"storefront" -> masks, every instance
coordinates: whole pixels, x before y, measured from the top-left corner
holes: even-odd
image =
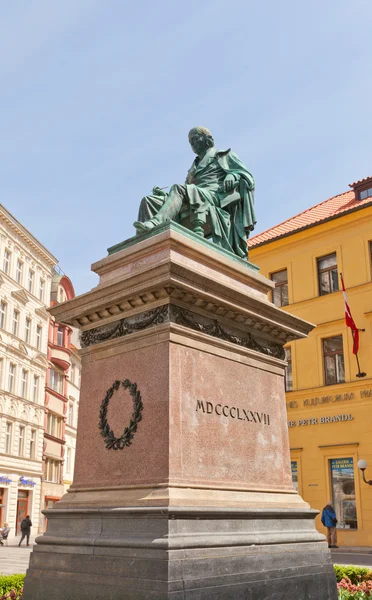
[[[366,470],[372,478],[372,440],[370,424],[370,405],[372,397],[372,387],[366,387],[359,384],[350,384],[348,391],[341,394],[332,394],[332,390],[325,396],[315,396],[310,398],[303,392],[294,392],[287,403],[288,421],[291,449],[291,464],[293,485],[311,506],[321,511],[327,502],[332,501],[337,515],[338,538],[340,545],[355,546],[372,546],[371,510],[372,506],[372,487],[364,483],[357,465],[360,458],[366,459],[371,468]],[[317,521],[318,529],[324,531],[318,516]]]
[[[36,476],[31,477],[26,474],[9,473],[8,475],[0,474],[0,523],[2,527],[8,521],[11,532],[11,537],[20,535],[20,526],[23,519],[29,514],[34,526],[32,533],[37,535],[39,522],[40,504],[41,478]]]

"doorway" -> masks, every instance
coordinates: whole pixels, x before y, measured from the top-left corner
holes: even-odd
[[[16,537],[20,533],[21,529],[21,523],[23,519],[27,516],[28,512],[28,506],[29,492],[24,490],[18,490],[17,507],[16,531]]]

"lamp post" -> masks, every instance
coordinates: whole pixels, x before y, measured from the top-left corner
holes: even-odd
[[[368,465],[366,461],[362,459],[358,461],[358,467],[362,472],[363,481],[369,485],[372,485],[372,480],[368,480],[368,482],[365,477],[365,471]]]

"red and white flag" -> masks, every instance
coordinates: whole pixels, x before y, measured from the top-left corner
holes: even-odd
[[[358,354],[359,346],[359,331],[354,322],[347,300],[345,287],[343,277],[341,273],[340,275],[344,299],[345,309],[345,317],[346,325],[352,330],[353,340],[353,354],[356,355]]]

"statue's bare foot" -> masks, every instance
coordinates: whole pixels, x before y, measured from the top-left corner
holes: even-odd
[[[157,225],[157,223],[155,223],[151,220],[147,220],[149,221],[141,222],[137,221],[133,224],[138,233],[146,232],[149,231]]]

